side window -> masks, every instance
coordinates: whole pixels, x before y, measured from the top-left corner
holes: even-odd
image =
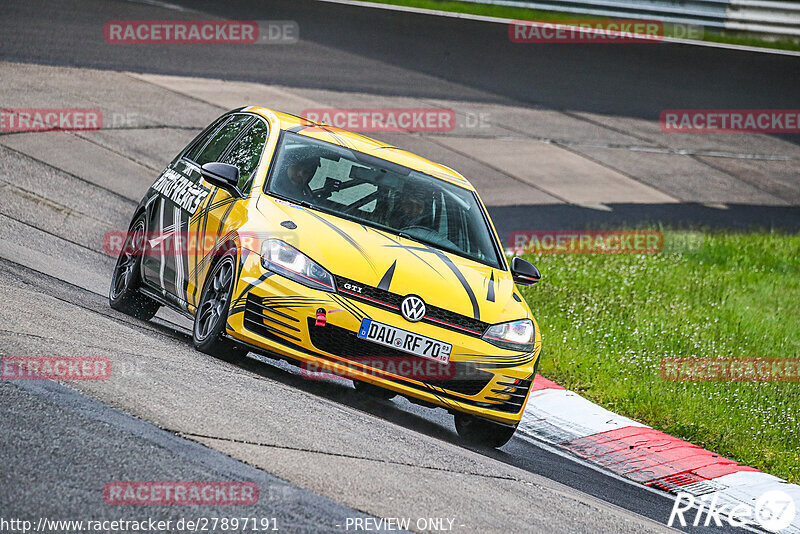
[[[236,115],[227,122],[207,141],[199,144],[186,156],[202,167],[205,163],[218,161],[218,159],[224,152],[227,147],[253,118],[247,115]]]
[[[186,147],[181,157],[192,160],[205,145],[209,140],[231,117],[229,116],[222,116],[216,120],[193,139],[191,143]]]
[[[254,172],[259,163],[262,152],[268,136],[268,127],[262,120],[256,120],[256,122],[236,141],[227,154],[221,161],[238,167],[240,172],[240,177],[238,185],[241,192],[248,192],[252,183]]]

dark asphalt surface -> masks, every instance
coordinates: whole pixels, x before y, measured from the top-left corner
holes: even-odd
[[[197,522],[201,518],[257,518],[259,525],[275,525],[284,532],[329,532],[341,529],[347,518],[365,518],[364,514],[298,487],[199,444],[182,438],[92,399],[53,381],[0,381],[0,419],[3,423],[0,451],[4,467],[0,475],[4,496],[0,501],[0,516],[7,520],[11,518],[31,521],[35,526],[41,517],[53,520],[117,520],[142,521],[152,518],[158,521],[171,521],[174,526],[166,532],[178,532],[177,523],[180,519]],[[256,505],[131,506],[107,504],[104,500],[104,487],[107,481],[219,481],[255,483],[259,489],[259,499]]]
[[[496,101],[511,100],[537,106],[654,119],[665,109],[700,108],[797,108],[800,101],[795,83],[800,77],[800,58],[662,42],[638,45],[592,44],[521,45],[510,42],[506,25],[301,0],[175,1],[194,11],[178,11],[135,2],[104,2],[97,0],[53,2],[33,0],[9,3],[0,13],[2,28],[1,57],[29,62],[223,78],[295,86],[382,94]],[[301,42],[295,45],[106,46],[101,29],[107,21],[123,19],[200,19],[208,14],[221,18],[247,20],[293,20],[299,23]]]

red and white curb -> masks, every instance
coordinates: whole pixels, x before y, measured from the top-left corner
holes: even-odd
[[[739,510],[757,510],[758,499],[770,491],[781,491],[793,499],[796,511],[793,521],[779,532],[800,534],[800,487],[751,467],[746,466],[607,410],[537,374],[518,432],[566,450],[589,463],[641,484],[676,494],[685,493],[708,500],[712,494],[717,493],[716,507],[727,505],[727,511],[739,506]],[[750,524],[763,526],[753,519],[741,517]]]

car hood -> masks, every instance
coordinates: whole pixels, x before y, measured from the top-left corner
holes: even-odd
[[[380,288],[402,296],[410,294],[418,295],[428,304],[488,323],[495,323],[528,317],[529,311],[523,300],[517,301],[512,294],[516,291],[510,272],[499,269],[361,224],[269,197],[262,197],[258,203],[258,209],[266,219],[271,234],[279,237],[292,245],[338,277],[344,277],[361,284]],[[293,226],[286,221],[296,224],[296,229],[286,228]]]

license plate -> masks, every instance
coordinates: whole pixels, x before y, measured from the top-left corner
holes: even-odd
[[[362,322],[358,333],[358,337],[386,346],[389,346],[402,351],[442,363],[448,363],[453,345],[438,341],[434,339],[365,318]]]

